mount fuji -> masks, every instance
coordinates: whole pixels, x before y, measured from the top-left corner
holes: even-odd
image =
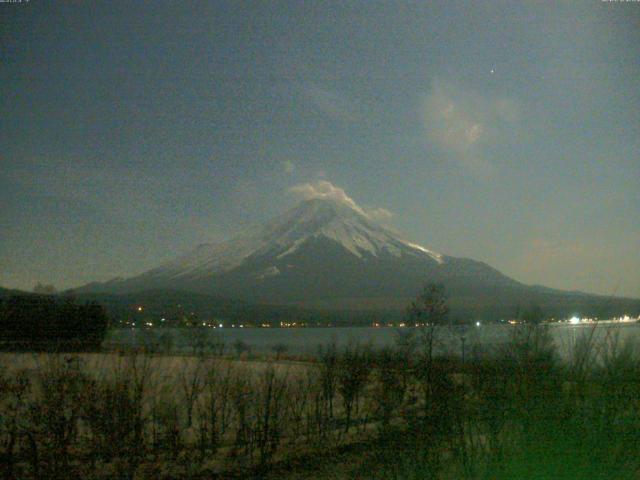
[[[304,201],[284,214],[245,234],[224,243],[200,245],[190,252],[135,277],[90,284],[75,290],[79,293],[93,292],[126,293],[163,289],[210,294],[264,304],[298,305],[313,308],[349,310],[396,310],[405,307],[426,281],[444,283],[453,310],[481,315],[509,316],[520,306],[536,303],[550,313],[559,315],[597,309],[605,305],[609,309],[629,311],[640,308],[640,301],[625,299],[608,299],[604,297],[522,284],[484,263],[470,259],[442,255],[403,238],[372,220],[366,212],[354,205],[328,198],[317,198]]]

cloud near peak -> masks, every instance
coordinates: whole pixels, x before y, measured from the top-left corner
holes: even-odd
[[[384,208],[375,208],[373,209],[369,209],[368,212],[368,216],[374,220],[383,221],[390,219],[393,215],[394,214],[390,211]]]
[[[473,89],[465,88],[454,82],[435,78],[432,83],[431,90],[424,100],[423,111],[423,118],[425,130],[429,139],[456,158],[462,165],[484,172],[491,164],[483,154],[483,148],[489,145],[505,141],[517,131],[520,115],[520,106],[514,99],[492,96]]]
[[[390,219],[393,215],[389,210],[382,208],[364,208],[360,206],[341,188],[334,185],[330,182],[325,180],[320,180],[313,183],[308,182],[296,185],[290,188],[289,192],[297,197],[305,200],[314,199],[330,199],[346,205],[368,218],[375,220],[382,221]]]

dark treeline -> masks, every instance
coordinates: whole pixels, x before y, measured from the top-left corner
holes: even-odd
[[[99,346],[103,339],[109,325],[109,321],[104,308],[96,303],[90,303],[80,304],[70,297],[58,297],[33,294],[31,295],[13,295],[0,299],[0,340],[5,348],[22,348],[33,349],[53,347],[69,344],[79,348],[94,348]]]
[[[370,326],[375,323],[382,324],[398,323],[406,320],[404,310],[399,306],[383,310],[371,308],[367,309],[364,301],[358,310],[281,305],[257,304],[210,295],[170,290],[151,290],[126,294],[82,293],[66,292],[63,297],[71,295],[79,303],[98,303],[105,308],[113,326],[130,326],[132,322],[142,326],[145,322],[153,322],[153,326],[168,326],[172,327],[196,325],[206,322],[258,326],[266,324],[277,328],[281,322],[303,324],[308,327],[319,326]],[[640,302],[631,300],[606,298],[576,293],[558,297],[557,292],[540,288],[534,296],[509,295],[498,302],[490,295],[474,303],[465,296],[449,299],[451,321],[457,323],[481,321],[487,323],[517,318],[526,305],[535,304],[544,306],[545,319],[559,319],[568,318],[576,314],[589,317],[610,318],[625,314],[636,316],[640,314]],[[0,299],[16,295],[33,295],[0,288]],[[144,307],[142,311],[137,310],[140,305]]]
[[[281,322],[303,324],[307,326],[370,326],[374,322],[398,322],[404,319],[403,311],[359,311],[315,309],[289,305],[277,305],[255,304],[209,295],[168,290],[152,290],[142,292],[118,295],[101,293],[93,294],[79,294],[77,298],[83,301],[97,302],[106,308],[115,325],[137,322],[141,325],[149,320],[156,326],[160,326],[159,319],[164,318],[162,325],[167,327],[197,325],[204,321],[217,323],[242,324],[249,326],[259,326],[265,323],[276,328]],[[137,310],[139,306],[143,307],[142,311]]]
[[[136,321],[139,326],[150,320],[157,327],[161,318],[166,318],[162,325],[171,327],[195,325],[205,322],[243,324],[247,326],[260,326],[264,323],[277,328],[281,322],[303,324],[308,327],[319,326],[346,326],[365,327],[377,323],[381,324],[398,323],[406,320],[403,308],[349,310],[315,308],[289,305],[277,305],[255,304],[208,295],[167,290],[153,290],[142,292],[118,295],[108,294],[78,294],[78,300],[84,302],[96,302],[104,306],[115,325],[126,325]],[[525,296],[496,299],[492,296],[477,304],[469,304],[464,297],[450,300],[450,320],[456,323],[481,321],[487,323],[520,318],[522,311],[532,304],[543,305],[545,319],[566,319],[576,314],[604,319],[627,314],[633,316],[640,314],[640,302],[620,299],[612,302],[610,298],[576,294],[559,297],[554,293],[541,292],[530,298]],[[144,307],[142,311],[137,310],[138,305]]]

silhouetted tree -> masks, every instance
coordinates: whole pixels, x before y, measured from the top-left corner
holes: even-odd
[[[450,383],[446,370],[442,368],[434,361],[435,343],[442,327],[446,326],[448,321],[449,308],[447,304],[444,286],[440,284],[429,283],[424,286],[422,290],[408,308],[408,321],[419,326],[417,330],[418,335],[416,340],[417,350],[416,359],[412,373],[422,393],[424,401],[423,406],[422,421],[414,426],[421,429],[423,433],[432,432],[445,416],[447,403],[446,399],[451,390]]]
[[[337,361],[337,388],[341,395],[345,413],[345,432],[348,432],[351,424],[352,414],[355,406],[357,411],[360,396],[367,382],[371,369],[369,348],[358,344],[349,344],[344,349]]]
[[[409,324],[416,324],[420,326],[420,343],[424,353],[429,363],[433,360],[433,352],[437,329],[446,324],[449,312],[444,286],[441,284],[431,283],[427,283],[408,308],[407,313]]]

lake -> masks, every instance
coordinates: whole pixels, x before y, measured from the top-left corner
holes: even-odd
[[[316,355],[320,347],[335,343],[340,349],[351,342],[366,343],[375,348],[394,345],[400,335],[407,333],[411,328],[342,327],[342,328],[198,328],[116,329],[109,331],[104,343],[105,348],[133,346],[156,345],[172,351],[186,353],[193,350],[193,345],[201,345],[208,349],[214,349],[216,345],[224,344],[228,353],[234,352],[234,344],[241,342],[250,347],[253,353],[263,354],[272,353],[278,345],[283,346],[288,354],[299,355]],[[485,350],[505,342],[516,327],[511,325],[498,325],[467,326],[465,332],[445,327],[441,330],[438,350],[442,353],[460,355],[463,337],[467,353],[476,347]],[[640,323],[611,323],[613,324],[585,325],[552,324],[548,327],[561,355],[566,356],[580,337],[593,333],[596,339],[616,338],[620,341],[639,336],[640,330]]]

